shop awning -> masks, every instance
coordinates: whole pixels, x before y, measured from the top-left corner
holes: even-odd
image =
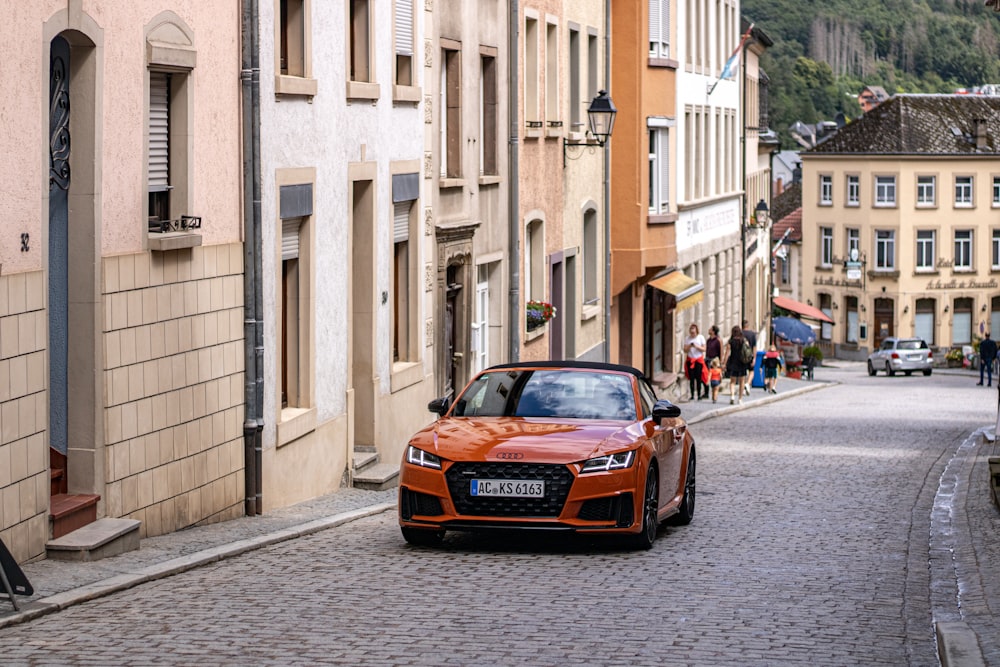
[[[802,317],[828,323],[833,324],[834,320],[815,307],[794,300],[786,297],[777,296],[773,298],[773,305],[786,310],[797,313]]]
[[[654,278],[649,283],[652,287],[671,295],[675,298],[674,310],[679,311],[693,306],[700,302],[704,295],[704,286],[701,282],[687,276],[680,271],[675,270],[665,275]]]

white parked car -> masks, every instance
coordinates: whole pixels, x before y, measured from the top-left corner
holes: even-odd
[[[926,342],[919,338],[904,338],[888,337],[882,341],[880,347],[869,355],[867,362],[868,375],[875,376],[879,370],[884,372],[891,377],[898,372],[902,372],[909,376],[915,371],[920,371],[926,376],[930,376],[932,372],[933,357],[932,352]]]

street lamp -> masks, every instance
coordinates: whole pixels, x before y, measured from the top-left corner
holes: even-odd
[[[764,199],[760,199],[760,200],[755,207],[755,218],[757,226],[765,227],[767,225],[769,213],[769,207]]]
[[[587,111],[589,128],[586,133],[586,138],[582,141],[570,141],[564,137],[563,141],[564,149],[564,169],[568,158],[567,152],[570,147],[596,146],[603,147],[609,139],[613,131],[617,110],[606,90],[600,90],[590,104]]]

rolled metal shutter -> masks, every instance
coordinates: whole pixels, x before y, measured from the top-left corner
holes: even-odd
[[[297,218],[296,219],[282,220],[282,260],[296,259],[299,255],[299,232],[301,220]]]
[[[169,74],[162,72],[149,72],[149,134],[148,157],[148,185],[150,193],[167,190],[169,186]]]
[[[409,224],[409,213],[412,201],[403,201],[394,204],[394,243],[404,242],[408,240]]]
[[[413,0],[396,0],[395,5],[396,10],[395,15],[395,41],[396,53],[400,55],[413,56]]]

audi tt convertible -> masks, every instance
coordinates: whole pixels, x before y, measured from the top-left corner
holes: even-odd
[[[666,400],[657,400],[650,382],[636,369],[622,365],[561,361],[516,363],[492,367],[475,376],[454,401],[438,398],[427,407],[440,418],[413,436],[405,450],[401,467],[398,509],[402,535],[409,544],[428,546],[439,543],[448,530],[531,529],[619,534],[637,548],[650,549],[664,520],[680,525],[691,523],[695,507],[696,471],[695,441],[677,406]]]

